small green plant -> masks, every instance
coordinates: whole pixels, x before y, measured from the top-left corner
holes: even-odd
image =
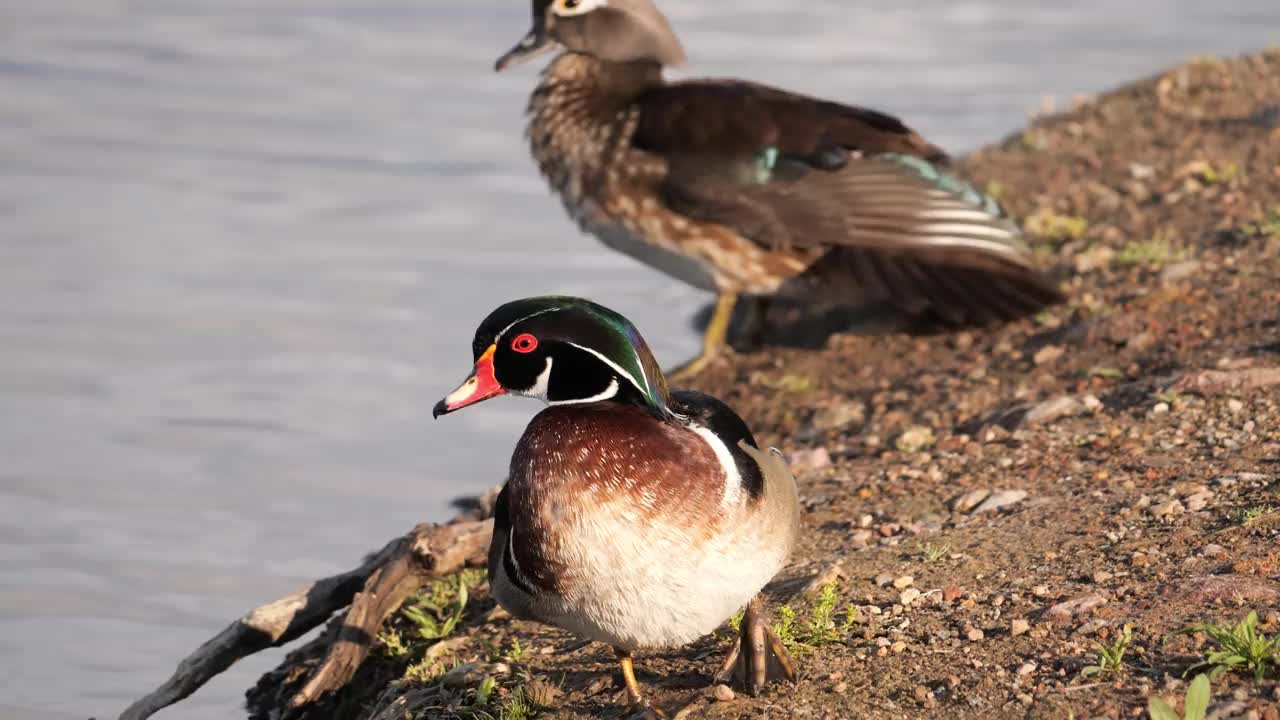
[[[1179,401],[1184,399],[1185,396],[1176,391],[1167,391],[1156,394],[1156,399],[1167,404],[1172,405]]]
[[[1257,506],[1239,510],[1237,514],[1240,525],[1246,528],[1252,528],[1257,525],[1267,514],[1271,512],[1272,508],[1268,506]]]
[[[438,658],[427,657],[407,667],[403,675],[403,679],[415,683],[425,685],[430,684],[442,676],[447,668]]]
[[[1055,327],[1061,324],[1055,312],[1051,309],[1046,309],[1037,313],[1033,319],[1038,325],[1046,327]]]
[[[944,543],[936,546],[933,542],[917,543],[917,548],[920,552],[923,559],[929,563],[936,563],[946,558],[951,553],[951,547],[950,543]]]
[[[420,637],[425,640],[434,641],[449,637],[463,618],[469,598],[468,581],[472,579],[460,573],[455,582],[444,580],[433,583],[431,587],[419,594],[413,604],[402,609],[401,614],[416,626]]]
[[[1246,223],[1239,228],[1239,232],[1248,237],[1271,237],[1280,236],[1280,207],[1276,207],[1268,211],[1264,217],[1257,222],[1253,223]]]
[[[849,603],[846,608],[845,614],[845,618],[841,625],[841,629],[846,636],[849,633],[858,625],[864,622],[861,612],[853,603]]]
[[[1094,377],[1111,380],[1121,379],[1125,377],[1125,373],[1118,368],[1095,366],[1086,371],[1087,377]]]
[[[523,687],[517,687],[496,707],[496,715],[486,711],[479,711],[472,714],[472,720],[531,720],[538,715],[537,707]],[[486,682],[492,679],[486,678]]]
[[[1098,664],[1084,668],[1081,674],[1085,677],[1102,674],[1123,674],[1127,669],[1124,660],[1132,640],[1132,624],[1125,624],[1120,634],[1109,644],[1097,644],[1098,654]]]
[[[472,701],[472,707],[483,707],[487,705],[494,694],[498,686],[496,679],[491,674],[484,678],[476,689]]]
[[[1257,630],[1258,619],[1256,612],[1252,611],[1234,627],[1209,623],[1196,625],[1180,630],[1178,634],[1204,633],[1218,648],[1209,651],[1205,660],[1190,668],[1187,673],[1208,668],[1210,680],[1216,680],[1225,673],[1239,670],[1252,673],[1255,682],[1260,683],[1269,672],[1280,666],[1280,634],[1269,637]]]
[[[778,609],[778,621],[771,627],[787,649],[795,655],[812,649],[843,640],[854,626],[861,621],[861,616],[852,604],[848,605],[843,623],[836,624],[836,607],[839,601],[836,582],[824,586],[819,593],[807,619],[801,622],[794,607],[785,605]]]
[[[1206,163],[1204,168],[1200,174],[1200,178],[1205,185],[1215,185],[1221,183],[1227,183],[1236,178],[1239,174],[1239,167],[1235,162],[1227,161],[1219,167],[1215,167],[1211,164]]]
[[[1148,705],[1150,720],[1204,720],[1211,694],[1210,689],[1210,682],[1207,676],[1200,674],[1191,683],[1186,694],[1184,704],[1184,714],[1180,717],[1169,704],[1161,698],[1152,696],[1149,700]]]
[[[817,381],[813,376],[789,373],[783,375],[776,383],[775,388],[788,393],[797,394],[804,394],[813,391],[817,386]]]
[[[513,638],[510,647],[505,656],[506,661],[513,663],[521,663],[527,656],[527,652],[520,643],[518,638]]]
[[[745,609],[741,609],[728,619],[728,623],[734,634],[737,635],[741,630],[741,624],[745,613]]]
[[[840,640],[842,636],[834,621],[835,608],[839,598],[836,591],[836,583],[832,582],[823,587],[811,612],[810,617],[804,628],[804,634],[806,643],[813,646],[821,645]]]
[[[788,649],[793,651],[802,645],[797,636],[796,623],[796,610],[788,603],[779,608],[777,622],[771,627],[782,642]]]
[[[1023,147],[1029,150],[1042,150],[1046,145],[1046,140],[1043,133],[1037,129],[1031,128],[1023,131],[1020,136],[1020,140]]]
[[[1114,258],[1114,262],[1121,266],[1131,266],[1144,265],[1158,267],[1184,259],[1185,252],[1175,247],[1173,230],[1160,230],[1155,233],[1152,238],[1144,241],[1129,241]]]
[[[1079,216],[1061,215],[1048,208],[1042,208],[1028,217],[1024,223],[1024,228],[1029,234],[1057,241],[1065,241],[1078,240],[1086,234],[1089,228],[1088,219]]]
[[[405,643],[398,630],[394,628],[391,628],[379,635],[379,639],[382,643],[383,651],[388,655],[392,657],[400,657],[408,654],[409,648]]]

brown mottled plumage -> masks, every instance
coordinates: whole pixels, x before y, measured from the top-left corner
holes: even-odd
[[[515,542],[511,545],[524,576],[536,587],[563,594],[574,583],[588,581],[573,564],[560,539],[564,533],[574,533],[580,518],[616,503],[625,504],[640,521],[670,523],[689,528],[693,545],[704,544],[723,531],[726,518],[719,509],[724,490],[718,485],[694,482],[691,478],[719,476],[723,473],[713,451],[703,439],[679,426],[660,421],[640,407],[593,404],[551,407],[538,414],[529,424],[514,451],[506,490],[511,524],[544,539],[543,543]]]
[[[649,0],[583,0],[576,2],[533,0],[534,30],[499,62],[500,69],[552,46],[568,49],[546,68],[528,106],[530,147],[539,168],[582,228],[607,244],[722,297],[704,351],[713,352],[736,297],[782,295],[822,304],[891,303],[910,314],[930,314],[952,323],[979,323],[1021,316],[1062,299],[1054,284],[1035,270],[1017,229],[993,201],[939,168],[946,154],[892,116],[743,81],[712,80],[666,83],[661,68],[684,58],[665,19]]]

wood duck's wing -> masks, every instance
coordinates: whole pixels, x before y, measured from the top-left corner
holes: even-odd
[[[946,156],[895,118],[873,111],[810,98],[747,83],[706,82],[670,85],[642,96],[634,145],[662,157],[667,169],[659,191],[669,208],[692,219],[727,226],[740,235],[773,250],[796,249],[821,258],[805,276],[814,293],[887,300],[910,312],[936,311],[941,319],[956,322],[979,322],[1019,316],[1062,299],[1053,283],[1034,269],[1020,232],[995,201],[938,165]]]

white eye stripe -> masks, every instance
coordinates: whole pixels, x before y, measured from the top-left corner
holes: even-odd
[[[553,6],[553,12],[557,15],[565,17],[581,15],[586,13],[608,5],[608,0],[577,0],[576,5],[570,6],[575,0],[556,0]]]
[[[625,378],[643,394],[647,397],[651,397],[651,390],[649,387],[647,377],[643,379],[645,384],[642,386],[639,380],[616,363],[601,353],[588,347],[569,342],[567,344],[589,353],[593,355],[617,372],[621,376]]]
[[[560,307],[553,307],[537,311],[516,320],[505,327],[495,335],[494,342],[495,344],[501,341],[504,335],[514,326],[532,318],[541,315],[565,309]]]

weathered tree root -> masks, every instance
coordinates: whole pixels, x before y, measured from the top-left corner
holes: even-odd
[[[160,710],[183,700],[238,660],[270,647],[285,645],[328,620],[332,614],[350,605],[318,668],[289,701],[290,709],[299,709],[346,685],[366,658],[383,622],[407,597],[430,581],[469,567],[483,567],[492,530],[492,521],[470,517],[443,524],[422,524],[388,544],[353,570],[320,581],[278,600],[250,611],[180,662],[171,679],[124,711],[119,720],[145,720]]]

